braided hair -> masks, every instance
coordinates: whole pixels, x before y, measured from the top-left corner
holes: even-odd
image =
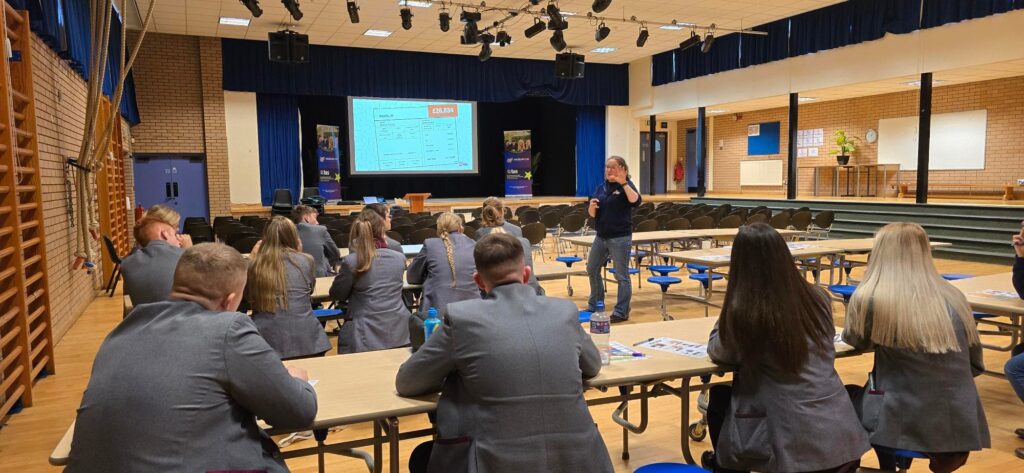
[[[436,226],[439,237],[445,246],[446,254],[452,276],[451,288],[457,287],[456,267],[454,257],[453,245],[450,239],[450,233],[461,233],[463,229],[462,221],[458,216],[450,212],[444,212],[438,218]]]

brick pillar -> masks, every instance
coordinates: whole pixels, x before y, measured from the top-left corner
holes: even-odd
[[[199,37],[202,86],[203,112],[203,128],[205,151],[207,163],[208,192],[211,217],[231,215],[230,186],[225,117],[224,95],[222,81],[222,57],[221,42],[220,38]]]

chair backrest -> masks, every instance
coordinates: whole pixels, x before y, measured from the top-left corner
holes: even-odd
[[[834,211],[828,210],[820,212],[814,217],[813,222],[816,227],[823,229],[830,229],[830,228],[834,221],[835,215]]]
[[[321,196],[320,192],[319,187],[303,187],[301,194],[301,198],[304,199],[308,197],[315,196]]]
[[[560,212],[556,211],[549,211],[540,215],[540,221],[546,228],[550,229],[557,228],[561,220]]]
[[[436,237],[437,233],[436,229],[432,228],[420,228],[412,233],[407,240],[407,244],[422,244],[426,239]]]
[[[329,233],[332,239],[338,248],[348,248],[349,244],[350,234],[332,230]]]
[[[417,228],[411,225],[401,225],[399,226],[393,226],[391,231],[395,232],[402,237],[397,239],[399,241],[405,241]]]
[[[254,246],[261,239],[257,236],[246,236],[242,238],[235,241],[230,245],[234,248],[240,253],[244,254],[251,253]]]
[[[254,227],[255,223],[262,217],[251,215],[246,215],[241,217],[240,221],[244,226]]]
[[[411,226],[413,224],[413,220],[407,217],[404,216],[400,217],[394,217],[392,220],[392,227],[403,226],[407,225]]]
[[[811,213],[808,211],[801,211],[794,214],[790,220],[789,225],[795,229],[801,231],[806,231],[811,222]]]
[[[104,244],[106,248],[111,261],[118,265],[121,264],[121,259],[117,252],[116,248],[113,242],[107,235],[103,235]]]
[[[290,189],[284,188],[274,189],[273,202],[273,206],[292,206],[293,204],[292,195]]]
[[[190,224],[191,223],[201,223],[206,224],[206,218],[204,217],[188,217],[184,219],[183,224],[186,226]]]
[[[639,222],[635,227],[634,230],[636,232],[649,232],[658,230],[658,221],[654,219],[650,219]]]
[[[769,219],[768,216],[763,213],[756,213],[749,216],[744,224],[749,225],[756,223],[768,223]]]
[[[690,222],[690,229],[708,229],[712,228],[715,223],[713,217],[705,215],[695,219]]]
[[[547,235],[547,228],[541,223],[535,222],[524,225],[522,228],[523,237],[530,241],[530,245],[538,245],[544,240]]]
[[[436,226],[436,221],[428,217],[429,218],[424,218],[417,221],[413,226],[419,229],[432,228]]]
[[[254,237],[259,238],[260,234],[253,229],[249,228],[240,228],[235,231],[227,234],[226,234],[224,238],[224,243],[230,246],[234,246],[235,243],[240,240],[247,237]]]
[[[667,222],[665,226],[666,230],[690,230],[690,221],[685,218],[677,218]]]
[[[564,216],[560,222],[560,226],[563,232],[569,232],[571,233],[580,231],[586,223],[587,219],[586,215],[578,213],[571,213]]]
[[[524,224],[536,223],[540,221],[540,215],[539,211],[533,209],[529,209],[522,212],[518,215],[520,221]]]
[[[475,240],[476,238],[476,228],[473,226],[466,225],[463,229],[463,234],[471,239]]]
[[[736,214],[732,214],[734,215],[729,215],[721,219],[718,223],[718,228],[738,228],[742,225],[743,221],[740,215]]]
[[[403,235],[393,230],[390,230],[386,232],[387,236],[392,239],[400,242],[404,241],[403,239]]]
[[[790,214],[784,211],[772,217],[769,221],[769,225],[776,229],[784,229],[788,227],[790,222]]]

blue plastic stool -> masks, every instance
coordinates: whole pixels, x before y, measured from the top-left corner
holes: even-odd
[[[557,257],[555,260],[558,262],[564,263],[567,267],[571,267],[575,263],[582,261],[582,258],[574,256],[563,256],[561,257]]]
[[[927,459],[928,457],[923,453],[915,451],[907,450],[893,449],[885,447],[874,446],[875,450],[882,453],[894,456],[897,469],[897,472],[906,472],[910,467],[913,459]]]
[[[973,312],[972,314],[975,319],[984,319],[996,317],[996,315],[987,313]]]
[[[694,271],[698,273],[702,273],[706,272],[709,268],[708,266],[692,263],[687,263],[686,266],[687,270]]]
[[[641,467],[634,471],[634,473],[710,473],[709,471],[694,465],[675,463],[656,463]]]
[[[578,313],[579,321],[580,324],[589,323],[590,321],[591,315],[592,313],[588,311],[584,310],[580,310]]]
[[[679,267],[672,265],[652,265],[647,268],[653,273],[657,273],[661,276],[668,276],[669,272],[670,273],[681,271]]]
[[[972,278],[976,276],[971,274],[951,273],[946,273],[941,275],[945,280],[950,281]]]
[[[844,304],[848,303],[850,299],[855,291],[857,286],[849,285],[831,285],[827,287],[831,293],[842,297]]]
[[[313,309],[313,314],[321,323],[325,324],[329,321],[335,321],[338,331],[341,327],[341,321],[344,317],[345,311],[340,309]]]
[[[667,290],[671,285],[681,283],[681,279],[677,277],[667,276],[652,276],[647,279],[648,282],[660,285],[662,294],[661,297],[661,311],[663,320],[675,320],[667,313],[666,298]]]
[[[640,273],[640,271],[638,268],[634,268],[630,267],[629,269],[628,267],[628,274],[629,276],[636,275]],[[611,268],[607,270],[607,271],[612,274],[616,274],[615,268]],[[642,278],[638,278],[638,288],[640,288],[640,282]]]
[[[691,274],[687,277],[692,280],[699,281],[701,284],[706,298],[710,298],[710,294],[711,286],[709,282],[723,279],[723,275],[715,273],[715,274],[702,272],[701,273]]]

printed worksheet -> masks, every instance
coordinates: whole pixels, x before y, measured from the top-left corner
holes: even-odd
[[[664,337],[660,337],[639,343],[637,346],[694,358],[707,358],[707,345]]]
[[[1014,292],[1008,291],[1003,291],[991,289],[969,292],[968,295],[984,298],[1003,300],[1016,300],[1021,298]]]

